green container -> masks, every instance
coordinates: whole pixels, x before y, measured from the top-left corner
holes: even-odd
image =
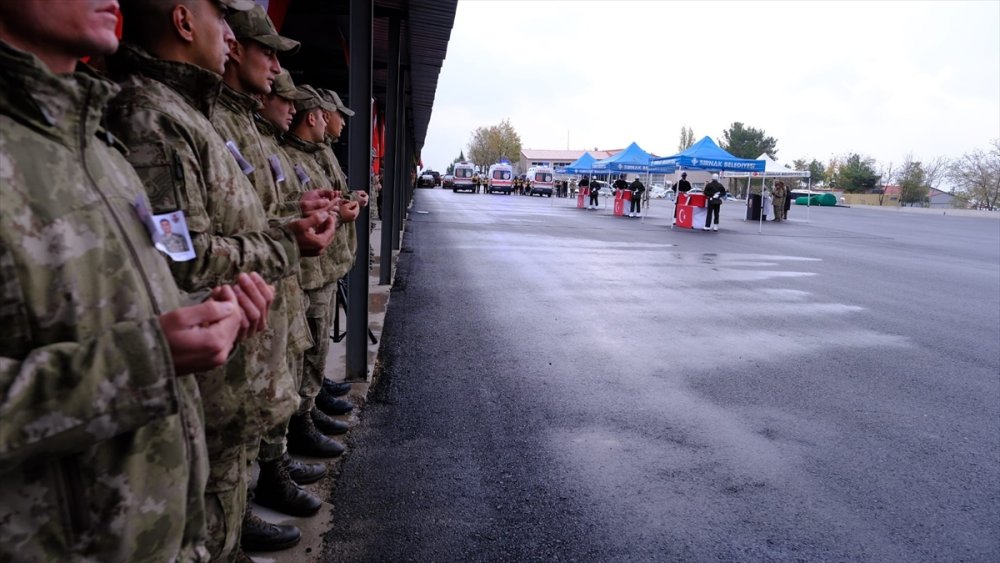
[[[837,199],[835,195],[828,193],[823,194],[815,194],[811,196],[801,196],[795,199],[795,204],[805,206],[805,205],[816,206],[837,206]]]

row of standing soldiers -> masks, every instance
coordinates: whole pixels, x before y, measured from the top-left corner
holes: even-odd
[[[0,561],[247,561],[245,550],[275,550],[293,546],[301,536],[296,526],[269,524],[249,510],[249,499],[294,517],[317,514],[322,500],[300,486],[323,478],[327,466],[291,458],[289,452],[322,458],[338,457],[345,448],[328,436],[347,432],[346,423],[331,416],[347,413],[353,406],[339,397],[351,387],[323,379],[336,286],[355,261],[357,241],[353,221],[367,204],[366,191],[351,192],[332,148],[352,112],[334,91],[294,85],[277,56],[296,51],[299,43],[279,35],[264,10],[249,0],[202,1],[193,9],[187,0],[122,0],[122,45],[116,35],[116,19],[84,2],[60,3],[54,19],[50,0],[0,2],[0,463]],[[260,467],[255,493],[249,489],[252,464]],[[102,63],[102,72],[79,63],[81,58]]]

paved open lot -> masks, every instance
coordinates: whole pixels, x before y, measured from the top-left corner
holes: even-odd
[[[333,492],[334,524],[322,558],[333,561],[599,560],[604,561],[998,561],[1000,555],[1000,220],[840,207],[792,208],[788,224],[743,223],[741,203],[725,205],[721,233],[669,229],[670,203],[659,200],[645,220],[611,217],[609,207],[595,212],[575,209],[575,201],[418,190],[383,333],[382,373],[349,439],[351,448]]]

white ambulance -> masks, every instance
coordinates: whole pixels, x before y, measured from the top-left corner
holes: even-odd
[[[488,172],[488,193],[501,192],[508,196],[512,193],[513,185],[513,169],[511,165],[507,163],[498,163],[490,166]]]
[[[456,193],[461,190],[467,190],[471,192],[475,192],[475,187],[472,180],[475,173],[474,166],[470,163],[465,162],[461,163],[456,163],[453,170],[453,192]]]
[[[531,186],[529,195],[536,195],[552,197],[554,184],[554,170],[546,166],[538,166],[528,168],[526,176],[529,181]]]

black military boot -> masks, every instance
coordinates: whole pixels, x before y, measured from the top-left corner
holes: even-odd
[[[248,507],[246,511],[242,525],[241,546],[244,551],[278,551],[290,548],[300,541],[301,533],[297,527],[290,525],[279,525],[268,523],[252,512]]]
[[[253,501],[260,505],[288,515],[301,517],[314,515],[318,512],[322,504],[321,500],[316,496],[298,486],[292,479],[282,458],[271,461],[259,461],[260,471]]]
[[[310,484],[318,481],[324,477],[327,473],[326,466],[322,463],[310,463],[292,459],[287,452],[283,455],[282,460],[286,467],[293,481],[300,485]]]
[[[290,453],[314,457],[331,458],[340,456],[344,451],[344,447],[334,440],[322,434],[316,427],[311,416],[307,414],[293,416],[290,422],[287,437],[287,446]]]
[[[350,412],[355,407],[352,403],[346,400],[335,397],[322,388],[321,389],[315,400],[315,405],[327,415],[334,416],[345,414]]]
[[[350,383],[344,382],[335,382],[324,378],[323,383],[323,387],[331,396],[338,397],[345,395],[351,391],[352,387]]]
[[[340,435],[346,433],[350,427],[347,423],[329,416],[317,408],[312,408],[309,413],[313,420],[314,424],[319,431],[327,435]]]

